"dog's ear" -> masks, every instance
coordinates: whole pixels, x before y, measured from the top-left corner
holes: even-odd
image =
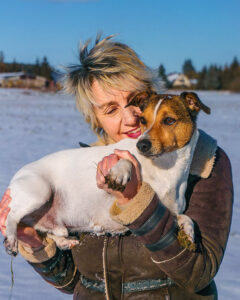
[[[190,92],[182,92],[180,96],[181,99],[187,107],[193,116],[196,116],[200,110],[203,110],[206,114],[210,114],[211,113],[211,109],[207,106],[203,104],[196,93]]]
[[[144,111],[144,110],[147,106],[149,104],[150,98],[153,94],[157,94],[151,91],[146,90],[146,91],[141,92],[135,95],[134,93],[130,94],[128,98],[129,102],[125,107],[131,106],[131,105],[139,107],[142,112]]]

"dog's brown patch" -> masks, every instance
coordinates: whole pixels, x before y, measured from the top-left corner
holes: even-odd
[[[144,111],[140,119],[140,121],[142,117],[145,122],[141,121],[142,125],[142,133],[149,129],[149,126],[152,126],[148,133],[149,139],[152,143],[151,154],[154,154],[166,152],[170,152],[183,147],[190,141],[192,135],[195,128],[195,124],[191,117],[191,116],[183,102],[181,100],[179,96],[164,97],[156,116],[156,120],[153,120],[154,116],[154,110],[158,102],[163,97],[160,95],[154,95],[149,104]]]
[[[210,108],[203,104],[202,102],[196,94],[192,92],[184,92],[180,95],[162,94],[151,93],[151,91],[147,90],[135,95],[131,95],[128,106],[132,105],[140,107],[142,114],[140,117],[141,130],[143,134],[146,131],[147,135],[141,137],[139,141],[146,139],[151,142],[151,150],[143,152],[147,155],[151,155],[160,154],[164,152],[171,152],[185,146],[190,141],[196,125],[196,117],[200,110],[203,110],[205,113],[210,114]],[[155,118],[154,113],[156,106],[161,99],[162,101]]]

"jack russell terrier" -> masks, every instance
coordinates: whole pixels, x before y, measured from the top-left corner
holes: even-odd
[[[141,165],[142,180],[150,185],[157,194],[160,200],[170,211],[178,216],[178,224],[186,233],[190,241],[194,243],[194,224],[188,216],[182,214],[185,209],[185,194],[190,167],[194,151],[199,135],[196,125],[197,114],[201,109],[209,115],[210,109],[202,103],[195,93],[182,92],[180,96],[167,94],[157,94],[146,91],[133,96],[127,106],[132,105],[139,106],[142,112],[140,119],[142,134],[138,140],[132,139],[124,139],[117,143],[106,146],[102,146],[67,150],[53,153],[23,167],[13,177],[9,185],[12,200],[9,206],[11,208],[6,221],[6,233],[5,246],[8,253],[17,255],[17,226],[19,222],[33,227],[37,230],[51,235],[60,247],[69,247],[79,243],[68,236],[70,232],[93,232],[100,235],[107,233],[115,234],[124,232],[128,229],[110,218],[109,210],[114,201],[114,197],[103,190],[98,188],[96,184],[96,165],[103,157],[113,153],[114,149],[127,150],[134,155]],[[121,186],[125,186],[131,175],[132,164],[128,160],[120,159],[107,176]]]

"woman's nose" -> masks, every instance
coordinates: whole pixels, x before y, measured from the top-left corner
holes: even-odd
[[[140,112],[139,113],[135,107],[128,107],[123,109],[123,121],[125,125],[136,125],[136,123],[138,123],[139,116]]]

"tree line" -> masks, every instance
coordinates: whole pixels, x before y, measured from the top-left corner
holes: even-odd
[[[7,72],[25,72],[30,74],[42,76],[50,80],[52,79],[52,73],[54,70],[50,65],[46,56],[44,56],[42,60],[36,59],[36,62],[33,64],[28,63],[28,64],[16,62],[14,59],[12,63],[8,63],[4,61],[4,55],[3,51],[0,51],[0,73]]]
[[[183,64],[182,69],[182,73],[186,75],[193,83],[191,87],[195,89],[208,90],[228,90],[238,92],[240,92],[240,64],[238,61],[237,57],[234,57],[232,62],[223,66],[224,67],[213,64],[209,66],[205,66],[199,71],[197,71],[193,64],[191,59],[186,59]],[[11,64],[4,61],[4,55],[3,51],[0,51],[0,73],[7,72],[19,72],[23,71],[32,74],[42,76],[51,81],[54,69],[55,68],[51,67],[46,56],[42,60],[36,59],[35,64],[29,64],[19,63],[14,60]],[[158,69],[158,74],[161,79],[166,83],[166,87],[171,88],[171,84],[168,80],[165,68],[161,63]]]
[[[240,64],[238,61],[237,57],[234,57],[231,63],[224,66],[219,66],[212,64],[209,66],[205,66],[199,71],[196,70],[193,64],[191,59],[186,59],[183,64],[182,69],[182,73],[186,75],[191,80],[195,79],[192,87],[196,89],[203,90],[228,90],[236,92],[240,92]],[[158,69],[158,73],[162,80],[165,81],[167,87],[171,88],[171,84],[168,80],[164,66],[161,64]]]

